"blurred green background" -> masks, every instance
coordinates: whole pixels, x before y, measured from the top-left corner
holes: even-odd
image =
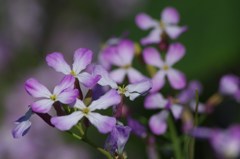
[[[213,93],[218,90],[218,85],[219,79],[223,74],[230,73],[240,75],[240,66],[239,62],[240,56],[240,19],[240,1],[238,0],[132,0],[93,0],[85,1],[73,0],[69,1],[65,0],[44,0],[40,1],[34,0],[25,0],[17,2],[13,0],[0,0],[0,98],[1,110],[0,112],[2,125],[4,125],[10,112],[6,100],[13,100],[17,101],[20,99],[11,98],[11,93],[16,91],[16,87],[23,89],[23,82],[41,67],[46,64],[44,60],[46,54],[56,51],[63,52],[68,59],[71,59],[74,50],[80,47],[88,47],[95,51],[96,57],[102,43],[112,36],[120,36],[127,32],[131,38],[137,41],[148,33],[139,29],[135,24],[134,18],[138,12],[145,12],[158,20],[162,9],[167,6],[171,6],[176,7],[181,16],[181,20],[180,25],[187,25],[189,30],[177,39],[187,47],[187,53],[184,59],[174,66],[184,72],[189,80],[196,79],[200,80],[204,86],[204,99]],[[136,157],[141,158],[144,151],[143,147],[137,147],[139,141],[133,137],[128,145],[130,158]],[[15,114],[21,115],[27,105],[21,106],[21,110],[18,110],[19,105],[15,105],[16,109]],[[239,116],[239,112],[234,114],[227,115]],[[235,122],[239,120],[237,116],[236,120],[231,122]],[[204,154],[201,158],[207,158]],[[199,154],[205,152],[200,150]],[[238,110],[234,108],[233,111]]]

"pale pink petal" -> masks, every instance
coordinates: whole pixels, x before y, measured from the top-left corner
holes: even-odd
[[[86,65],[89,65],[91,63],[93,55],[93,52],[90,50],[86,48],[80,48],[76,50],[74,54],[74,56],[73,71],[77,74],[78,74],[88,66]]]
[[[28,79],[25,83],[25,90],[32,96],[37,98],[42,97],[48,98],[52,95],[51,94],[47,88],[36,80],[37,79],[32,78]]]
[[[159,93],[154,93],[156,94],[151,94],[146,97],[144,103],[145,108],[148,109],[154,109],[161,108],[165,108],[165,105],[166,107],[168,101]]]
[[[137,83],[131,84],[130,84],[126,87],[126,91],[127,90],[125,94],[125,96],[131,98],[129,99],[133,101],[134,100],[136,100],[134,99],[141,95],[145,95],[150,90],[152,86],[152,82],[149,80],[145,80]]]
[[[73,112],[72,114],[64,116],[54,117],[51,118],[51,123],[57,128],[62,131],[70,130],[73,126],[77,124],[79,120],[83,117],[83,113],[79,111],[75,111],[77,112]]]
[[[56,100],[60,101],[62,103],[66,104],[70,104],[74,102],[75,102],[75,101],[77,98],[79,94],[78,90],[77,89],[73,89],[69,88],[70,89],[66,89],[58,95]]]
[[[76,103],[74,105],[75,108],[83,109],[86,108],[86,105],[83,103],[84,102],[78,99],[76,99]]]
[[[168,51],[166,55],[166,63],[170,66],[171,66],[177,62],[181,59],[182,59],[185,54],[186,51],[184,46],[182,44],[178,43],[173,43],[175,44],[171,44],[169,47]]]
[[[152,79],[152,89],[149,91],[152,93],[159,91],[164,85],[165,83],[165,79],[166,73],[163,71],[161,70],[157,72]]]
[[[101,78],[101,77],[100,75],[96,75],[90,74],[86,72],[82,72],[84,73],[80,73],[77,77],[80,83],[81,83],[86,87],[90,89],[92,89],[98,82]]]
[[[92,124],[97,128],[100,133],[105,133],[103,134],[110,132],[116,124],[116,119],[114,117],[110,117],[101,115],[98,113],[96,113],[90,112],[87,117],[91,123]]]
[[[175,119],[179,119],[181,116],[183,110],[183,106],[177,104],[173,104],[170,109],[171,109],[171,111]]]
[[[135,46],[133,42],[129,40],[122,40],[118,45],[117,47],[118,51],[119,56],[120,55],[122,60],[124,60],[121,62],[127,65],[130,65],[132,62],[134,55],[135,50]]]
[[[159,25],[159,22],[153,19],[148,15],[144,13],[139,13],[136,17],[135,19],[137,26],[144,30],[149,29],[155,27]]]
[[[175,39],[179,36],[184,32],[187,31],[187,27],[186,26],[182,27],[169,25],[170,26],[166,26],[165,30],[170,38],[173,39]]]
[[[42,113],[46,113],[49,112],[54,102],[55,101],[53,101],[49,99],[44,99],[37,101],[31,104],[31,107],[34,112]]]
[[[54,89],[53,94],[57,95],[61,93],[63,91],[68,88],[73,88],[74,86],[75,79],[72,75],[68,75],[64,77],[60,83],[60,84],[57,85]]]
[[[132,68],[130,68],[127,70],[128,78],[130,83],[134,83],[142,81],[147,78],[140,72],[134,68],[130,67]]]
[[[161,36],[162,30],[159,28],[155,28],[157,29],[153,29],[149,34],[147,37],[141,39],[141,43],[142,45],[155,44],[160,42],[161,40]]]
[[[110,78],[114,80],[114,81],[118,83],[122,83],[123,82],[127,72],[126,71],[125,69],[119,68],[120,69],[116,69],[110,72]]]
[[[167,125],[166,121],[169,114],[168,111],[164,110],[162,111],[161,112],[157,114],[152,116],[149,121],[149,126],[152,132],[157,135],[160,135],[165,133],[167,129]]]
[[[108,72],[100,65],[96,65],[93,70],[93,74],[96,75],[100,75],[101,77],[101,78],[98,82],[99,85],[104,86],[110,86],[112,88],[117,89],[117,87],[118,87],[116,82],[111,78],[110,77]]]
[[[61,53],[55,52],[54,53],[48,54],[46,57],[47,64],[51,67],[52,67],[58,72],[62,72],[63,74],[67,74],[66,75],[71,73],[71,69],[69,65],[68,65],[64,59],[63,55]]]
[[[167,72],[167,76],[169,80],[171,86],[175,89],[181,89],[185,87],[186,86],[186,82],[185,75],[181,72],[177,70],[173,69],[169,69]]]
[[[158,50],[152,47],[147,47],[149,48],[145,48],[143,51],[143,56],[145,63],[146,63],[153,66],[160,68],[162,65],[163,67],[163,60],[161,58],[160,53],[157,51]]]
[[[92,111],[98,109],[98,110],[101,109],[106,109],[111,106],[119,104],[121,101],[121,97],[116,90],[112,89],[98,99],[94,101],[90,104],[89,109]]]
[[[162,11],[161,15],[161,19],[164,23],[171,24],[176,24],[178,23],[180,19],[178,11],[174,8],[172,7],[167,7]]]
[[[240,83],[240,78],[234,75],[230,74],[228,75],[226,75],[221,78],[220,83],[220,92],[224,94],[233,95],[237,93],[239,89]]]
[[[110,47],[105,50],[105,54],[106,54],[105,56],[107,60],[108,61],[113,65],[121,67],[127,65],[126,60],[125,62],[123,58],[122,60],[122,57],[120,53],[117,51],[119,51],[117,46],[114,46]]]

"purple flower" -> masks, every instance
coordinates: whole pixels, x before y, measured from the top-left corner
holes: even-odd
[[[59,129],[63,131],[71,129],[72,127],[78,123],[78,121],[85,117],[97,128],[99,132],[103,133],[107,133],[110,132],[115,125],[117,120],[113,117],[104,116],[94,112],[92,111],[106,109],[112,106],[120,103],[121,99],[119,95],[116,90],[111,90],[106,93],[106,94],[102,96],[98,99],[94,101],[88,106],[85,105],[82,100],[77,99],[75,104],[74,107],[78,110],[69,115],[57,117],[52,117],[51,122],[52,124]]]
[[[162,39],[162,35],[165,34],[167,34],[171,39],[175,39],[181,34],[187,30],[187,28],[186,26],[182,27],[177,26],[178,21],[179,23],[180,17],[179,19],[179,14],[176,9],[171,7],[166,7],[162,12],[160,21],[158,20],[153,19],[148,15],[144,13],[141,13],[136,16],[136,24],[143,30],[145,30],[152,29],[152,30],[148,36],[142,39],[141,38],[141,43],[144,45],[155,43],[160,43]]]
[[[130,98],[130,100],[134,100],[141,95],[143,95],[145,94],[151,89],[152,85],[151,81],[149,80],[145,80],[132,84],[130,84],[126,86],[121,86],[123,87],[118,86],[116,82],[110,77],[108,73],[102,66],[98,65],[96,65],[93,71],[95,75],[96,74],[98,74],[102,77],[101,78],[98,82],[99,85],[104,86],[109,86],[113,89],[115,89],[117,90],[119,94],[125,95],[125,96]]]
[[[127,126],[120,125],[116,125],[112,130],[110,134],[106,140],[104,148],[108,151],[113,155],[122,155],[125,145],[127,142],[129,138],[131,130],[131,128]]]
[[[138,121],[134,119],[129,117],[127,120],[128,124],[128,126],[132,128],[132,132],[137,136],[141,138],[146,138],[147,136],[147,131],[144,125],[143,125]]]
[[[186,84],[186,80],[184,74],[181,72],[171,67],[185,55],[185,48],[182,44],[178,43],[174,44],[170,45],[168,52],[167,52],[165,61],[162,60],[160,55],[158,51],[154,48],[150,47],[144,49],[143,54],[144,59],[147,64],[154,66],[160,69],[155,75],[152,80],[153,86],[151,90],[151,93],[156,92],[162,88],[164,86],[165,82],[165,76],[167,77],[169,81],[171,86],[175,89],[180,89],[184,88]]]
[[[73,103],[76,99],[78,95],[78,91],[77,89],[73,89],[74,83],[75,80],[73,76],[69,75],[67,76],[65,76],[59,84],[54,88],[53,93],[52,93],[43,85],[33,78],[28,79],[25,83],[25,88],[28,93],[32,96],[37,98],[41,98],[41,99],[31,104],[31,107],[34,112],[43,113],[47,113],[51,108],[52,104],[58,101],[65,104],[69,104]]]
[[[53,67],[57,72],[60,72],[66,75],[71,75],[77,78],[85,87],[90,88],[94,87],[97,82],[101,77],[99,76],[93,76],[93,75],[86,72],[83,72],[90,63],[91,63],[93,54],[91,50],[84,48],[80,48],[75,51],[74,58],[73,57],[74,62],[71,69],[64,59],[63,55],[61,53],[55,52],[48,55],[47,54],[46,60],[49,66]]]
[[[110,73],[110,77],[115,81],[118,83],[122,83],[124,81],[126,74],[128,77],[128,79],[130,83],[133,83],[138,82],[146,78],[139,71],[132,67],[132,63],[134,56],[135,50],[135,46],[133,42],[129,40],[121,40],[118,44],[107,48],[104,52],[104,56],[109,63],[113,65],[119,67],[111,72]]]
[[[234,97],[235,99],[239,101],[240,99],[240,78],[237,76],[229,74],[230,75],[226,75],[221,78],[220,83],[220,92],[225,95],[229,95]]]
[[[163,96],[159,93],[154,93],[156,94],[152,94],[146,97],[144,104],[145,108],[148,109],[166,109],[152,116],[149,121],[149,126],[152,132],[157,135],[160,135],[165,133],[167,128],[167,124],[166,121],[169,115],[169,111],[172,113],[175,119],[179,119],[182,113],[183,109],[184,108],[180,105],[174,103],[173,104],[171,100],[167,100],[163,98]]]
[[[16,119],[15,123],[17,126],[12,130],[12,134],[14,138],[19,138],[25,135],[26,135],[26,134],[29,130],[31,126],[31,124],[30,120],[29,120],[33,113],[31,109],[29,109],[25,114],[25,115],[21,117],[17,120]]]

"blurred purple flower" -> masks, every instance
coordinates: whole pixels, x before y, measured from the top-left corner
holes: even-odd
[[[133,83],[138,82],[146,78],[139,71],[132,67],[132,63],[134,56],[135,50],[135,46],[133,42],[129,40],[120,40],[116,45],[108,47],[108,48],[104,50],[103,55],[105,59],[108,59],[106,61],[112,65],[119,67],[111,72],[110,71],[110,76],[114,81],[118,83],[122,83],[124,80],[126,75],[127,76],[130,83]]]
[[[184,108],[180,105],[173,103],[172,102],[169,98],[169,100],[164,99],[162,95],[159,93],[154,93],[156,94],[152,94],[146,97],[144,104],[145,108],[148,109],[165,109],[160,112],[152,116],[149,121],[149,126],[153,133],[157,135],[160,135],[165,133],[167,129],[167,123],[166,121],[169,115],[169,111],[171,112],[175,119],[179,119],[182,113],[183,109]]]
[[[107,151],[108,151],[113,155],[122,155],[125,145],[127,142],[129,138],[131,130],[131,128],[127,126],[120,125],[116,125],[112,130],[105,142],[105,146],[104,146]]]
[[[134,100],[141,95],[144,95],[151,89],[152,85],[151,81],[149,80],[145,80],[132,84],[130,84],[126,86],[121,87],[117,85],[117,83],[112,79],[107,71],[100,65],[96,65],[93,71],[95,75],[100,75],[101,77],[101,78],[98,82],[99,85],[104,86],[109,86],[113,89],[115,89],[117,90],[119,94],[121,94],[125,95],[125,96],[130,98],[130,100]]]
[[[162,12],[160,21],[158,20],[153,19],[148,15],[144,13],[141,13],[136,16],[136,23],[138,26],[139,27],[144,30],[152,29],[152,30],[148,36],[142,39],[141,38],[141,43],[144,45],[155,43],[160,43],[162,39],[162,36],[164,33],[168,35],[171,39],[175,39],[181,34],[187,30],[187,28],[186,26],[182,27],[177,26],[178,21],[179,23],[180,17],[179,19],[179,14],[176,9],[171,7],[166,7]]]
[[[59,129],[63,131],[71,129],[72,127],[78,123],[78,121],[85,117],[97,128],[99,132],[103,133],[107,133],[110,132],[115,125],[117,120],[113,117],[104,116],[94,112],[92,111],[106,109],[112,106],[120,103],[121,99],[119,95],[116,90],[111,90],[106,93],[106,94],[102,96],[98,99],[94,101],[88,106],[85,105],[81,100],[77,99],[75,104],[74,107],[78,109],[78,110],[69,115],[57,117],[52,117],[51,122],[52,124]]]
[[[130,117],[128,117],[127,120],[128,124],[126,124],[130,127],[131,127],[133,133],[137,136],[141,138],[146,138],[147,136],[147,131],[144,125],[143,125],[138,121]]]
[[[57,72],[60,72],[66,75],[71,75],[77,78],[81,84],[82,83],[85,87],[89,88],[93,88],[96,84],[97,82],[100,78],[100,76],[93,76],[93,75],[86,72],[83,72],[90,63],[91,63],[93,54],[91,50],[84,48],[80,48],[76,50],[74,54],[74,62],[71,69],[64,59],[63,55],[61,53],[55,52],[48,55],[47,54],[46,60],[49,66],[54,68]]]
[[[168,52],[167,52],[165,61],[162,60],[160,54],[155,48],[151,47],[145,48],[143,51],[143,56],[146,63],[150,65],[154,66],[160,69],[155,75],[152,80],[153,86],[150,92],[156,92],[162,88],[164,86],[165,82],[165,76],[168,77],[171,86],[175,89],[180,89],[184,88],[186,84],[186,80],[184,74],[176,69],[172,68],[173,65],[181,59],[182,59],[185,54],[185,48],[182,44],[178,43],[173,43],[175,44],[170,45]]]
[[[73,89],[75,78],[69,75],[67,76],[65,76],[60,83],[54,89],[52,94],[44,85],[43,85],[36,80],[32,78],[28,79],[25,84],[25,88],[28,93],[32,96],[36,98],[43,98],[45,99],[41,99],[31,104],[31,107],[34,112],[45,113],[47,113],[51,108],[51,107],[55,102],[60,101],[60,102],[65,104],[69,104],[73,103],[76,99],[78,95],[78,91],[77,89]]]

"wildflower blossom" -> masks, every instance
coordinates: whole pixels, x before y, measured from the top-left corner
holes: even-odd
[[[142,125],[139,121],[134,119],[130,117],[127,118],[128,126],[132,128],[132,132],[137,136],[141,138],[146,138],[147,136],[147,131],[144,125]]]
[[[17,120],[16,119],[15,123],[17,126],[12,130],[12,134],[14,138],[19,138],[25,135],[26,135],[26,134],[29,130],[31,126],[31,121],[29,120],[33,113],[31,109],[29,109],[25,114],[25,115],[21,117]]]
[[[78,91],[77,89],[73,89],[74,81],[75,81],[74,77],[70,76],[65,76],[59,84],[54,88],[53,93],[52,93],[43,85],[33,78],[28,79],[25,83],[25,88],[28,93],[32,96],[36,98],[41,98],[41,99],[31,104],[31,107],[34,112],[45,113],[46,113],[50,110],[52,105],[56,102],[58,101],[65,104],[69,104],[73,103],[76,99],[78,95]]]
[[[135,50],[135,46],[133,42],[129,40],[121,40],[118,44],[107,48],[105,51],[105,57],[109,63],[110,63],[115,66],[120,67],[110,72],[110,76],[114,81],[118,83],[122,83],[125,78],[126,74],[128,77],[128,79],[130,83],[133,83],[138,82],[144,79],[145,78],[139,71],[132,67],[132,63],[134,56]]]
[[[126,86],[121,87],[117,85],[117,83],[113,80],[111,78],[108,73],[102,66],[98,65],[96,65],[93,72],[95,73],[93,74],[98,74],[102,77],[101,78],[98,82],[99,85],[104,86],[109,86],[113,89],[115,89],[117,90],[119,94],[125,95],[125,96],[130,98],[131,101],[135,100],[138,96],[143,95],[148,92],[151,88],[152,85],[150,80],[145,80],[132,84],[130,84]]]
[[[186,26],[182,27],[177,26],[178,23],[180,19],[179,16],[179,14],[176,9],[171,7],[166,7],[162,12],[160,21],[158,20],[153,19],[148,15],[144,13],[141,13],[137,15],[136,20],[136,24],[143,30],[145,30],[152,29],[152,30],[148,36],[142,39],[141,38],[141,43],[144,45],[155,43],[160,43],[164,34],[167,34],[171,39],[175,39],[181,34],[187,30],[187,28]]]
[[[109,151],[112,155],[117,155],[115,156],[122,155],[123,153],[124,147],[128,140],[130,135],[131,129],[130,127],[121,125],[116,125],[112,130],[105,142],[105,149]]]
[[[157,67],[159,70],[154,76],[152,80],[153,86],[151,90],[151,92],[156,92],[162,88],[164,86],[165,82],[165,76],[167,77],[169,81],[171,86],[175,89],[180,89],[184,88],[186,84],[186,80],[184,74],[181,72],[171,67],[185,55],[185,48],[182,44],[178,43],[174,44],[170,45],[168,52],[167,52],[165,61],[161,59],[161,57],[159,53],[155,48],[149,47],[145,49],[144,48],[143,55],[144,59],[147,64]]]
[[[154,134],[159,135],[165,133],[166,129],[167,129],[167,125],[166,121],[169,115],[169,111],[171,112],[175,119],[179,119],[182,112],[183,108],[182,106],[175,103],[170,100],[168,100],[164,99],[162,95],[159,93],[154,93],[156,94],[152,94],[146,97],[144,104],[145,108],[148,109],[165,109],[160,112],[154,115],[150,118],[149,123],[150,128]]]
[[[48,55],[47,54],[46,60],[48,65],[52,67],[58,72],[60,72],[66,75],[71,75],[78,79],[84,86],[88,88],[92,88],[97,82],[100,78],[100,76],[94,76],[84,71],[89,64],[91,63],[93,54],[91,50],[84,48],[80,48],[75,51],[73,60],[74,60],[72,67],[72,70],[70,67],[66,62],[64,59],[63,55],[61,53],[55,52]]]
[[[99,132],[103,133],[107,133],[110,132],[115,125],[117,120],[113,117],[104,116],[94,112],[92,111],[106,109],[112,106],[120,103],[121,99],[121,98],[118,93],[114,90],[109,90],[106,94],[102,96],[98,99],[94,101],[88,106],[85,105],[82,100],[77,99],[75,105],[74,103],[74,107],[78,110],[69,115],[57,117],[52,117],[51,122],[52,124],[59,129],[63,131],[71,129],[72,127],[78,123],[78,121],[85,117],[97,128]]]

